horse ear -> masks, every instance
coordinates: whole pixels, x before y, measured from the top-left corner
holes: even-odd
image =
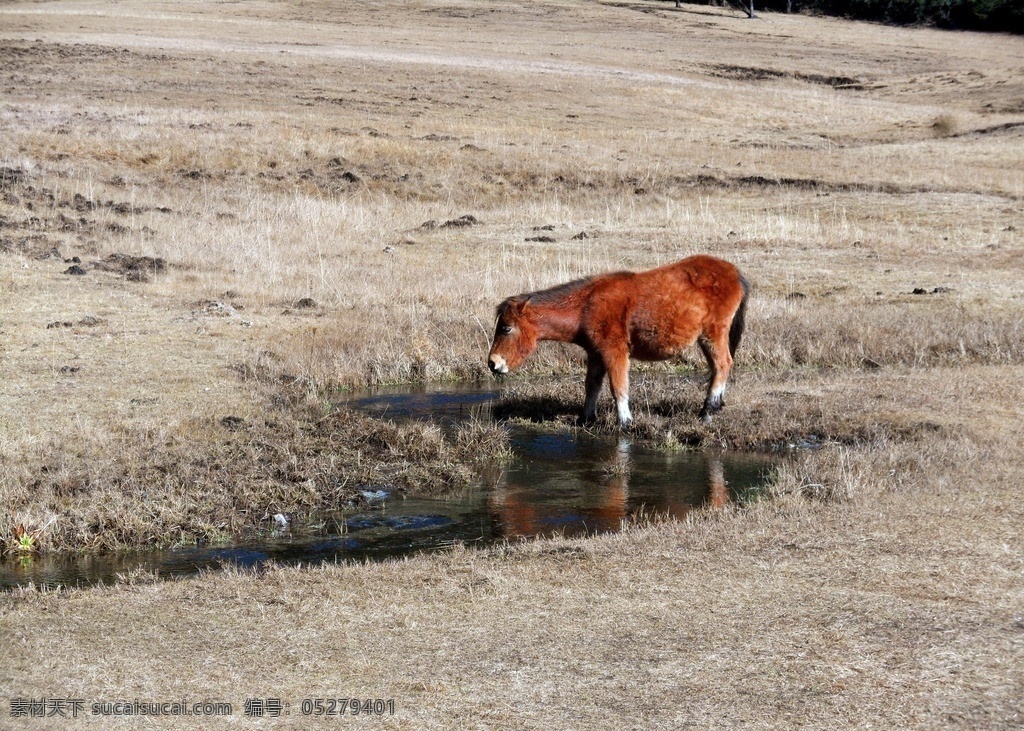
[[[521,316],[530,301],[531,297],[527,297],[520,301],[517,301],[514,305],[514,307],[516,314]]]

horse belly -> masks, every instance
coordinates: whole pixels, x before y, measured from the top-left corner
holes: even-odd
[[[694,343],[701,329],[701,321],[699,309],[683,304],[679,299],[662,297],[653,302],[649,302],[634,311],[630,331],[630,352],[632,357],[639,360],[658,361],[672,358]]]
[[[676,356],[695,342],[699,331],[699,327],[691,327],[684,323],[665,323],[663,327],[636,327],[631,334],[630,343],[630,356],[638,360],[651,361],[667,360]]]

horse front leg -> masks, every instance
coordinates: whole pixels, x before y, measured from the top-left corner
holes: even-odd
[[[611,390],[616,404],[619,425],[623,427],[628,426],[633,420],[629,405],[629,361],[628,354],[624,352],[605,356],[605,364],[608,370]]]
[[[607,369],[601,355],[595,352],[587,352],[587,370],[585,382],[585,401],[581,421],[590,422],[596,419],[597,402],[602,384],[607,373]]]
[[[728,378],[733,362],[729,349],[728,338],[728,331],[723,329],[721,333],[716,333],[714,338],[702,337],[699,341],[700,347],[709,365],[710,373],[707,395],[703,406],[700,412],[700,417],[705,424],[710,423],[714,414],[721,410],[724,404],[723,398]]]

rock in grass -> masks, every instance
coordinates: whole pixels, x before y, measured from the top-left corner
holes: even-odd
[[[359,493],[359,500],[369,505],[373,505],[383,503],[387,498],[389,493],[385,490],[370,491],[364,490]]]

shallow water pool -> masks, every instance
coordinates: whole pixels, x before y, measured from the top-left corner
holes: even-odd
[[[679,518],[702,506],[720,506],[758,491],[773,460],[770,456],[753,453],[664,452],[632,441],[628,436],[597,436],[586,432],[559,431],[515,423],[509,425],[513,459],[486,472],[478,483],[457,495],[434,498],[409,498],[381,487],[368,487],[362,507],[318,517],[318,527],[290,526],[290,530],[259,540],[229,545],[103,554],[64,554],[7,558],[0,566],[0,589],[22,585],[69,586],[116,582],[118,575],[141,570],[155,572],[164,578],[190,575],[231,564],[254,568],[272,561],[287,564],[386,559],[463,543],[484,545],[504,540],[557,534],[573,536],[617,530],[626,522],[642,516],[663,515]],[[358,395],[347,401],[350,406],[386,419],[430,419],[447,428],[468,418],[491,419],[490,405],[499,392],[491,387],[459,388],[448,387],[395,389]]]

